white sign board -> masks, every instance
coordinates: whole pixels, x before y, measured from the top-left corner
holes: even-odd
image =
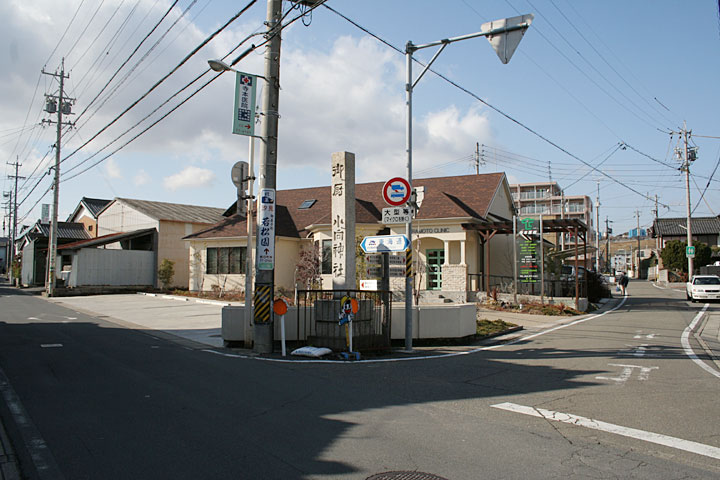
[[[376,280],[360,280],[360,290],[373,291],[377,291],[378,289],[378,281]]]
[[[399,255],[390,254],[388,257],[389,261],[389,265],[400,265],[404,266],[406,263],[406,256],[401,254]],[[365,259],[366,263],[370,265],[374,264],[377,265],[382,264],[382,254],[369,254],[365,255]]]
[[[410,207],[392,207],[388,208],[382,208],[382,223],[387,224],[400,224],[407,223],[411,222],[414,215],[414,209]]]
[[[397,252],[406,251],[409,245],[409,241],[406,235],[399,234],[397,235],[369,236],[364,238],[361,243],[361,247],[365,253],[392,252]]]
[[[258,196],[257,215],[257,238],[258,243],[257,248],[257,269],[262,270],[274,270],[275,230],[276,213],[275,198],[275,189],[261,189]]]

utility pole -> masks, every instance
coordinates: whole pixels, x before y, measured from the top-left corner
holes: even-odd
[[[689,177],[690,163],[696,160],[696,148],[688,146],[688,140],[692,132],[687,130],[686,124],[684,121],[683,128],[680,132],[671,132],[671,134],[678,133],[683,141],[684,149],[676,148],[676,156],[682,160],[682,164],[681,171],[685,171],[686,203],[686,214],[687,218],[686,222],[687,246],[692,247],[691,205],[690,196],[690,188]],[[688,276],[692,277],[694,270],[694,258],[688,254]]]
[[[640,279],[640,267],[641,251],[640,228],[640,212],[636,208],[637,226],[636,232],[637,240],[637,263],[636,274],[636,278]]]
[[[48,248],[46,275],[46,291],[48,296],[53,296],[55,288],[55,267],[57,252],[58,218],[59,198],[60,166],[62,131],[63,125],[73,126],[72,122],[63,123],[63,114],[71,115],[71,102],[75,101],[64,96],[64,80],[70,76],[65,74],[64,69],[64,57],[62,60],[60,73],[51,73],[47,72],[43,69],[42,74],[48,75],[59,78],[59,93],[57,96],[53,95],[46,95],[47,99],[46,107],[45,111],[49,113],[57,113],[57,121],[43,120],[43,123],[57,123],[55,151],[54,181],[53,186],[53,211],[52,220],[50,226],[50,236]]]
[[[606,225],[606,269],[609,274],[610,272],[610,252],[609,248],[610,242],[610,235],[611,231],[609,227],[610,222],[607,216],[605,221]]]
[[[564,220],[565,218],[565,203],[564,190],[561,190],[561,219]],[[561,251],[565,251],[565,232],[561,232]]]
[[[14,193],[11,200],[12,206],[12,219],[11,239],[9,252],[10,260],[9,278],[12,285],[14,279],[12,266],[15,258],[15,240],[17,232],[17,208],[18,180],[26,178],[18,175],[19,168],[21,165],[16,158],[16,162],[7,164],[15,167],[15,175],[9,175],[8,178],[14,179]]]
[[[596,209],[595,233],[596,245],[596,273],[600,273],[600,253],[599,242],[600,234],[599,236],[600,228],[600,223],[599,208],[600,208],[599,193],[600,183],[598,179],[597,184]]]
[[[7,203],[5,204],[6,214],[3,220],[3,235],[4,237],[7,231],[8,239],[12,241],[11,237],[12,211],[13,201],[12,190],[3,193],[3,197],[8,199]],[[7,271],[10,279],[11,272],[10,272],[12,264],[12,257],[10,253],[10,247],[9,244],[6,250],[7,254],[6,263],[6,273]],[[5,218],[9,219],[8,220],[6,225]]]
[[[261,235],[268,227],[261,224],[263,220],[263,208],[270,206],[275,207],[274,202],[276,187],[279,104],[279,70],[280,64],[282,0],[268,0],[267,11],[267,30],[265,36],[268,41],[265,50],[265,77],[267,84],[263,94],[262,105],[263,120],[261,135],[259,175],[258,184],[258,204],[256,246],[256,273],[255,292],[253,301],[254,307],[254,351],[261,353],[271,353],[273,339],[272,306],[274,290],[274,274],[275,266],[274,255],[275,229],[274,214],[270,233]],[[271,258],[261,255],[264,251],[272,252]],[[263,242],[272,242],[272,245],[264,245]]]
[[[480,161],[480,157],[481,159],[480,153],[479,142],[476,142],[475,161],[476,176],[477,175],[479,175]]]

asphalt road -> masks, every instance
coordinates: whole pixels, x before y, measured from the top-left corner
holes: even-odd
[[[720,375],[690,334],[690,345],[710,370],[700,368],[682,345],[683,332],[704,306],[685,301],[683,291],[659,290],[646,283],[632,282],[625,303],[614,312],[506,346],[451,358],[379,363],[341,364],[281,363],[230,357],[159,338],[0,287],[0,379],[6,378],[0,412],[20,455],[23,472],[32,478],[101,479],[225,479],[363,479],[384,471],[419,471],[450,479],[588,478],[707,479],[720,477]],[[718,312],[720,304],[709,305],[708,310]]]

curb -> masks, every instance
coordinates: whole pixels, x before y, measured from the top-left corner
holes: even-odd
[[[708,315],[706,311],[703,315],[701,322],[696,329],[692,332],[694,337],[716,367],[720,370],[720,356],[714,352],[701,336],[703,332],[708,320]]]
[[[5,480],[20,480],[21,478],[17,457],[7,434],[2,420],[0,418],[0,479]]]

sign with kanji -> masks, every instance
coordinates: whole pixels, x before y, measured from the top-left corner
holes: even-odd
[[[411,222],[414,215],[414,209],[410,207],[392,207],[388,208],[382,208],[382,224],[400,224],[407,223]]]
[[[361,247],[365,253],[390,252],[399,252],[406,251],[409,246],[409,241],[406,235],[398,234],[400,235],[369,236],[364,238],[361,243]]]
[[[232,133],[241,135],[254,136],[257,76],[240,72],[236,72],[235,102],[234,106],[233,127]]]
[[[260,189],[258,197],[257,214],[257,269],[262,270],[274,270],[275,231],[276,214],[275,195],[275,189]]]

